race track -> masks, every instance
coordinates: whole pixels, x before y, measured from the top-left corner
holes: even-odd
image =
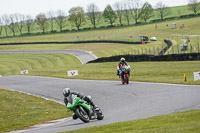
[[[121,81],[106,81],[84,80],[74,80],[54,78],[31,76],[9,76],[5,77],[0,77],[0,88],[4,88],[16,90],[25,92],[51,99],[59,102],[63,103],[62,89],[66,87],[70,87],[74,91],[80,92],[86,95],[91,95],[94,101],[102,110],[104,114],[105,118],[101,121],[96,120],[86,124],[79,120],[71,120],[58,124],[29,131],[29,133],[46,133],[44,132],[52,133],[64,131],[105,124],[116,122],[138,119],[161,115],[177,112],[196,109],[200,109],[200,86],[179,85],[165,84],[154,83],[132,82],[128,85],[121,85]]]

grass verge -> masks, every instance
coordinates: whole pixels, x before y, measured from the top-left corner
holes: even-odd
[[[1,64],[0,65],[0,75],[6,76],[11,75],[19,75],[21,70],[29,70],[29,75],[65,78],[75,79],[98,80],[119,80],[116,74],[116,67],[118,62],[98,63],[81,64],[79,60],[75,57],[70,55],[64,54],[0,54],[1,58],[0,59]],[[200,80],[196,81],[193,80],[193,72],[197,72],[200,71],[200,61],[179,61],[175,62],[128,62],[132,70],[130,80],[133,81],[151,82],[166,83],[183,84],[200,85]],[[72,77],[68,77],[66,71],[70,70],[78,70],[80,75]],[[184,83],[184,74],[186,74],[187,82]]]
[[[131,75],[130,80],[133,81],[152,82],[163,83],[184,84],[196,85],[200,85],[200,80],[196,81],[193,80],[193,72],[198,72],[200,67],[200,61],[181,61],[179,62],[131,62],[127,63],[131,66]],[[112,62],[110,63],[93,63],[75,66],[71,66],[63,68],[57,69],[56,68],[54,73],[50,72],[50,70],[46,70],[46,72],[42,70],[34,71],[30,74],[35,75],[39,74],[42,76],[58,77],[63,78],[77,79],[98,80],[119,80],[118,76],[116,74],[116,67],[118,62]],[[80,75],[72,77],[68,77],[66,73],[66,70],[78,70]],[[184,74],[186,74],[187,82],[184,82]],[[56,73],[57,75],[54,74]]]
[[[37,124],[48,121],[57,119],[71,116],[71,112],[67,111],[66,107],[57,103],[38,97],[33,96],[25,94],[26,93],[21,93],[0,88],[0,124],[0,132],[6,132],[19,129],[23,129],[24,127],[28,127]]]
[[[200,110],[193,110],[195,111],[191,111],[176,113],[167,115],[159,116],[143,119],[136,120],[124,122],[110,124],[108,125],[98,126],[81,129],[72,131],[64,132],[65,133],[196,133],[200,132]]]
[[[11,75],[19,75],[21,70],[26,70],[33,71],[37,72],[33,74],[39,75],[38,74],[37,71],[43,71],[47,73],[48,74],[49,72],[49,76],[61,68],[64,68],[70,66],[79,65],[82,63],[77,58],[71,55],[65,54],[59,54],[61,53],[56,54],[52,54],[44,53],[39,54],[33,53],[35,54],[0,54],[0,63],[1,61],[0,68],[0,75],[6,76]]]

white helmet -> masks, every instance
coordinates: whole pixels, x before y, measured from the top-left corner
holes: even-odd
[[[66,98],[67,97],[69,96],[71,92],[70,93],[70,88],[64,88],[63,90],[63,94]]]
[[[120,60],[121,62],[125,62],[125,58],[123,56]]]

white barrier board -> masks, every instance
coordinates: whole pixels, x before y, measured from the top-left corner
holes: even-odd
[[[24,70],[20,71],[21,74],[25,74],[24,75],[29,73],[28,70]]]
[[[73,76],[79,75],[78,74],[78,70],[70,70],[72,71],[67,71],[68,75],[68,77]]]
[[[1,75],[0,75],[1,78],[3,76]]]
[[[200,80],[200,72],[193,72],[194,78],[194,80]]]

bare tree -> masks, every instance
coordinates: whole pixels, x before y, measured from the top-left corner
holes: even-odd
[[[0,19],[0,36],[1,36],[3,28],[3,23],[1,17]]]
[[[65,18],[65,12],[61,10],[59,10],[55,13],[57,13],[56,22],[58,25],[61,33],[62,31],[66,24],[65,25],[65,20],[66,16]]]
[[[146,2],[145,1],[144,6],[143,4],[141,11],[142,9],[141,16],[141,17],[145,22],[145,24],[147,20],[154,16],[153,12],[154,12],[153,8],[150,3]]]
[[[161,1],[157,3],[156,6],[156,10],[160,15],[160,17],[163,21],[164,17],[165,17],[169,15],[170,13],[170,8],[169,7],[165,5],[161,2]]]
[[[193,11],[196,16],[197,14],[197,13],[200,9],[200,2],[197,0],[189,0],[188,7],[189,10]]]
[[[123,7],[123,3],[121,2],[116,2],[114,5],[115,10],[116,10],[119,22],[121,26],[123,25],[122,22],[123,12],[124,8]]]
[[[111,25],[112,27],[113,25],[113,24],[115,21],[117,17],[116,13],[115,13],[110,5],[107,5],[105,9],[104,10],[103,14],[104,18],[108,20]]]
[[[17,28],[20,32],[21,35],[24,27],[25,21],[25,15],[17,13],[15,14],[14,14],[16,22],[16,26]]]
[[[46,29],[47,29],[49,25],[48,24],[47,19],[44,13],[41,13],[36,16],[36,20],[35,20],[38,26],[39,26],[43,33],[43,35]]]
[[[141,6],[140,8],[141,4],[140,0],[129,0],[129,7],[132,18],[134,19],[136,24],[137,24],[141,14],[141,8],[140,10]]]
[[[128,26],[130,23],[130,12],[129,7],[128,0],[125,0],[124,3],[124,16],[126,19]]]
[[[8,15],[4,14],[2,17],[4,28],[6,35],[7,37],[8,35],[8,26],[10,23],[10,21]]]
[[[14,14],[10,14],[9,17],[10,24],[8,26],[11,31],[12,31],[14,37],[15,35],[16,26],[15,22],[15,18]]]
[[[25,27],[27,31],[28,34],[30,34],[31,29],[34,24],[34,21],[31,15],[27,15],[25,19],[25,23],[26,27]]]
[[[85,20],[85,15],[84,11],[82,7],[74,7],[70,9],[69,12],[69,21],[70,21],[75,24],[78,30],[80,30],[80,27]]]
[[[55,31],[54,30],[54,26],[55,16],[55,12],[51,10],[51,12],[50,10],[47,14],[47,18],[49,19],[50,26],[51,28],[51,32]]]
[[[88,4],[87,10],[87,14],[93,26],[93,28],[96,28],[96,26],[99,22],[101,17],[101,14],[98,7],[93,3],[89,5]]]

